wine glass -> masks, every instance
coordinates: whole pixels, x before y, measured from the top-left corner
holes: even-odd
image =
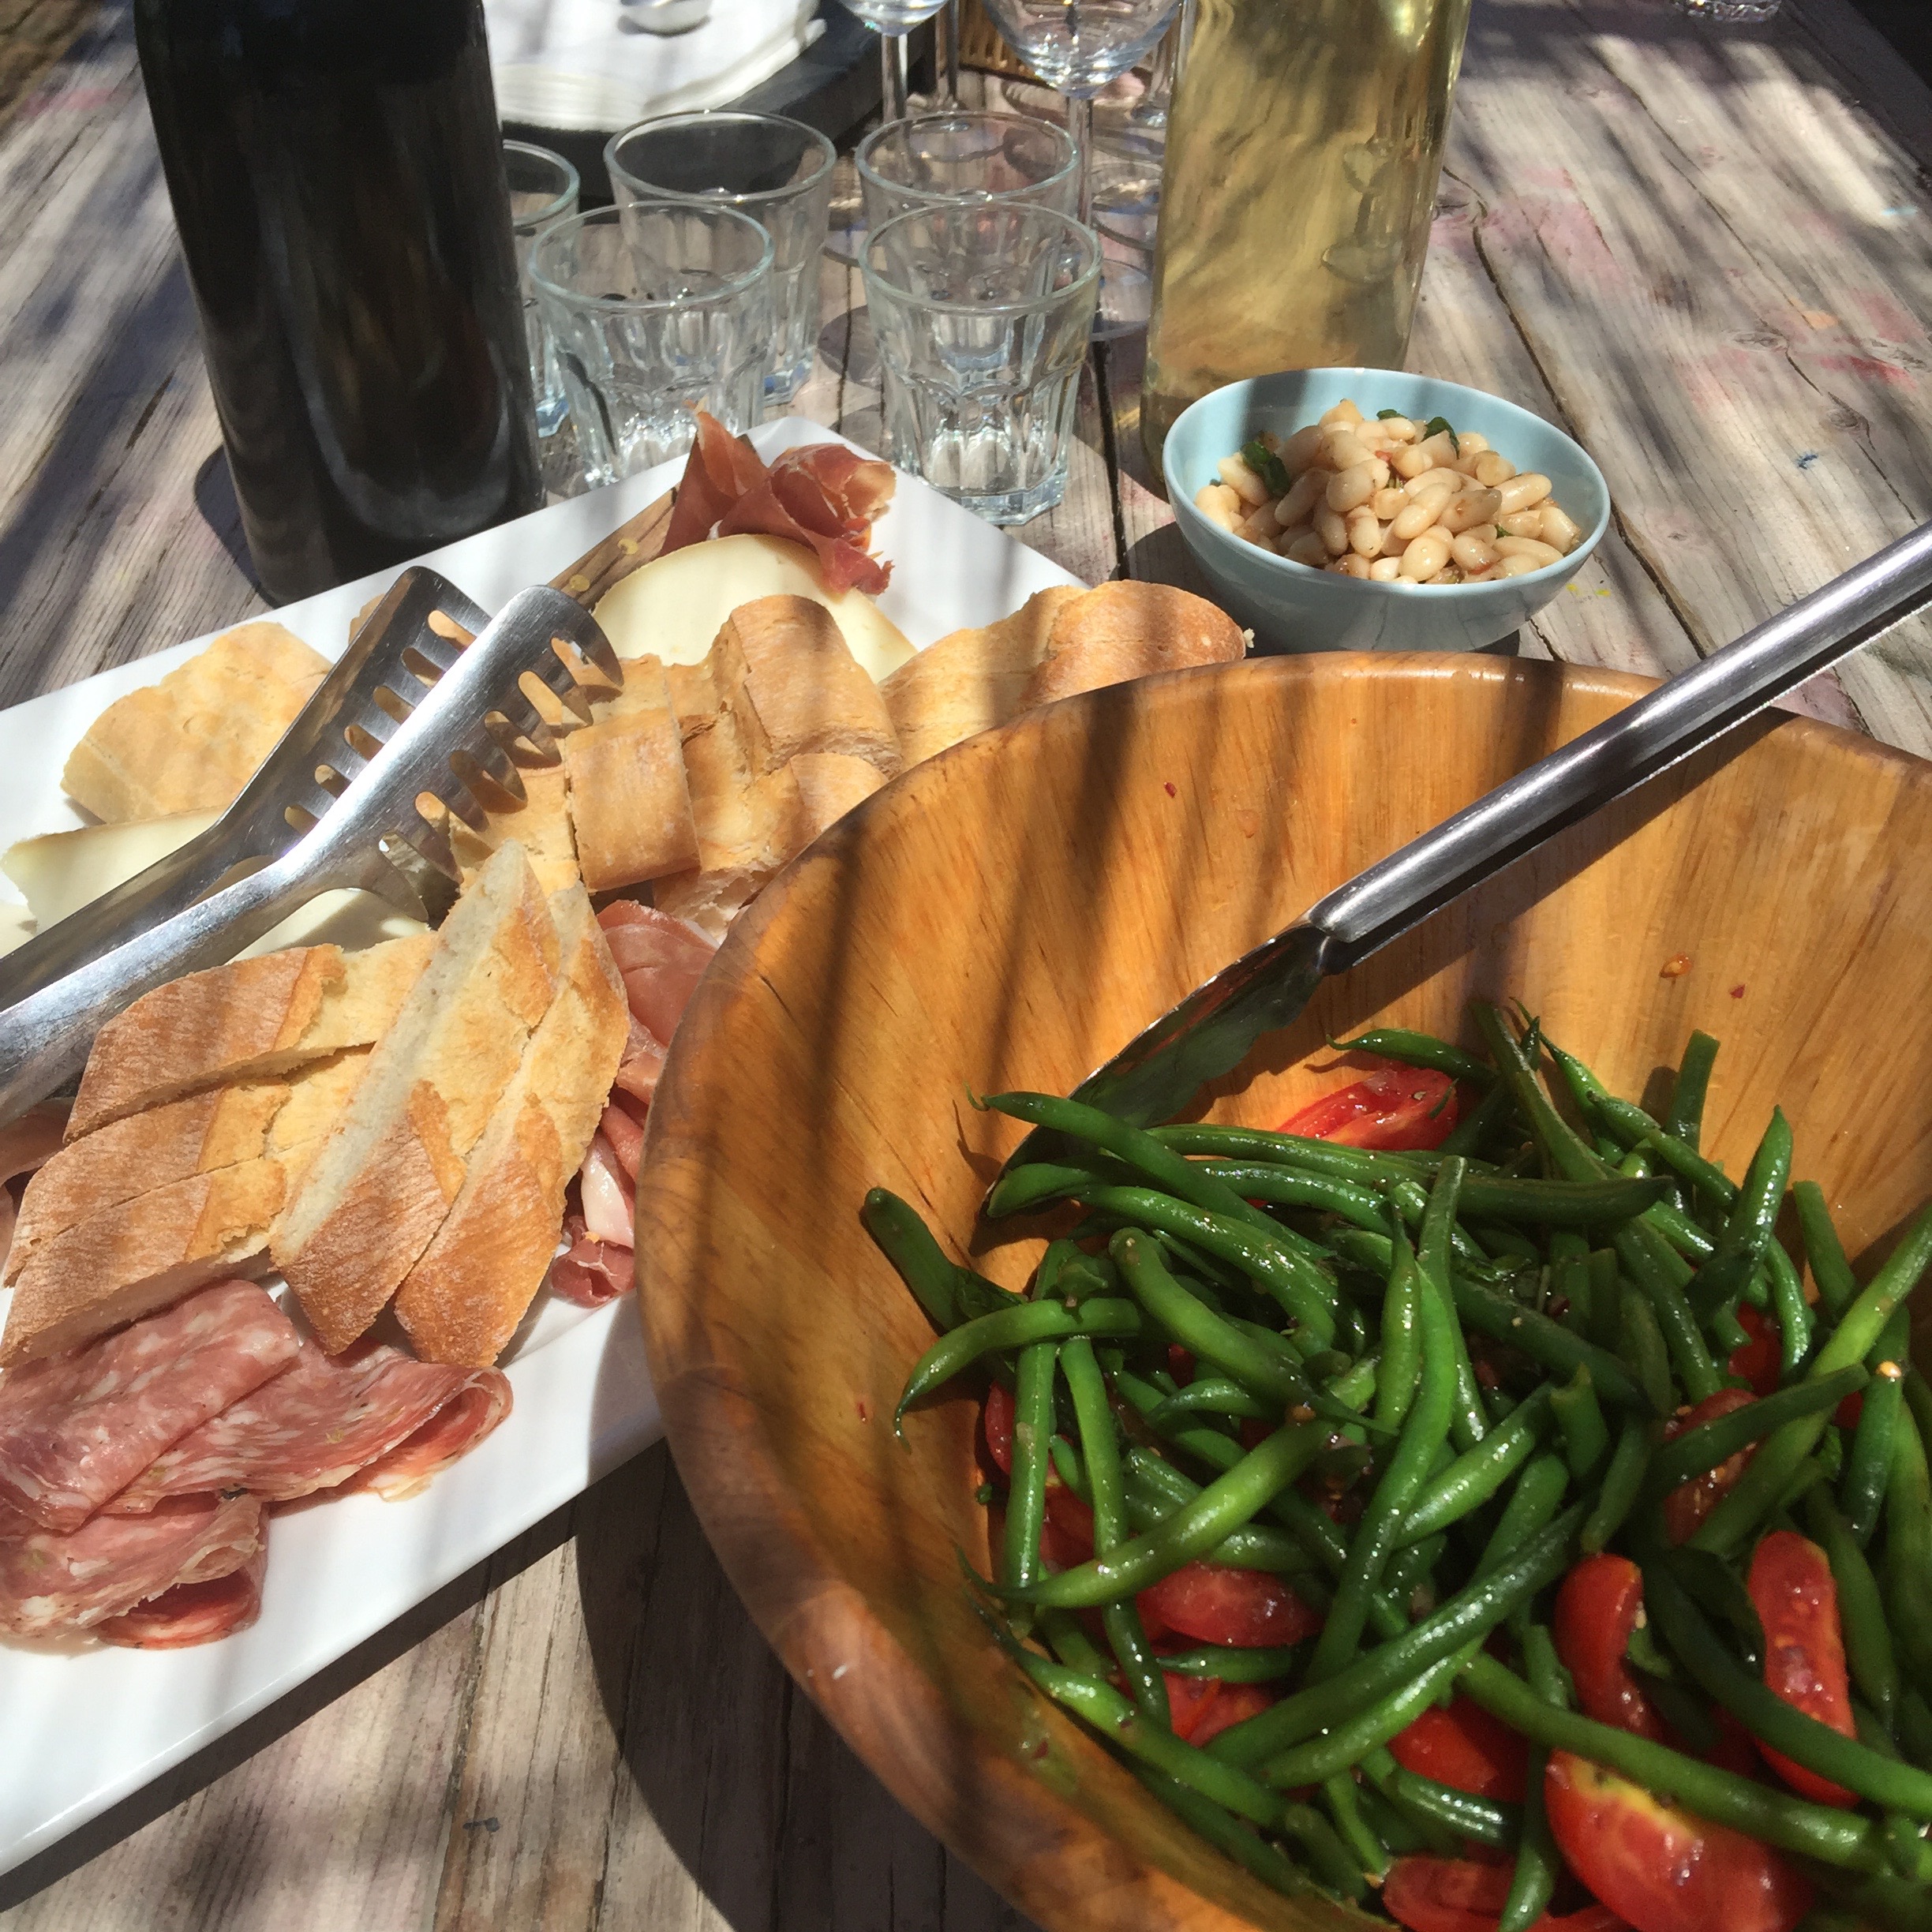
[[[912,29],[942,10],[948,0],[841,0],[845,8],[881,37],[882,64],[882,122],[888,123],[904,118],[908,112],[908,73],[906,36]]]
[[[1095,95],[1147,55],[1163,36],[1178,8],[1179,0],[984,0],[987,10],[1005,40],[1039,78],[1068,97],[1068,125],[1081,159],[1080,206],[1082,220],[1091,221],[1093,212],[1092,103]],[[1101,338],[1125,334],[1144,325],[1147,315],[1146,271],[1121,256],[1104,268],[1094,334]]]

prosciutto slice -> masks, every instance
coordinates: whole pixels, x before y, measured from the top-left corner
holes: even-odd
[[[298,1331],[265,1292],[252,1282],[231,1281],[210,1286],[170,1309],[68,1354],[24,1365],[0,1378],[0,1501],[50,1531],[74,1531],[178,1442],[287,1368],[301,1347]]]
[[[148,1649],[182,1649],[213,1642],[252,1625],[259,1616],[267,1552],[265,1541],[248,1561],[223,1578],[179,1584],[118,1616],[111,1618],[95,1627],[95,1635],[110,1645]]]
[[[488,1436],[510,1411],[513,1395],[507,1377],[493,1370],[478,1376],[399,1446],[364,1471],[354,1486],[374,1491],[388,1500],[398,1501],[415,1494]]]
[[[228,1575],[254,1559],[263,1547],[261,1505],[253,1496],[225,1497],[208,1495],[178,1499],[140,1518],[99,1514],[70,1534],[56,1534],[14,1515],[0,1520],[0,1631],[20,1638],[47,1638],[92,1629],[175,1588]]]
[[[492,1425],[509,1410],[507,1378],[492,1368],[477,1370],[425,1363],[384,1344],[369,1346],[333,1360],[313,1344],[304,1344],[294,1364],[274,1381],[228,1408],[174,1445],[109,1505],[117,1515],[152,1511],[169,1498],[215,1490],[245,1490],[262,1501],[286,1502],[339,1485],[386,1456],[470,1387],[481,1386],[496,1391]]]
[[[631,1247],[597,1240],[586,1234],[582,1215],[574,1211],[566,1215],[564,1231],[571,1246],[552,1263],[550,1282],[552,1292],[569,1303],[588,1308],[599,1307],[629,1291],[634,1283],[635,1256]]]
[[[661,1048],[668,1047],[689,999],[716,952],[717,942],[698,928],[657,909],[620,899],[598,914],[600,927],[624,983],[632,1017]]]
[[[871,524],[889,502],[897,480],[889,464],[862,457],[841,444],[815,444],[784,451],[766,469],[745,439],[735,438],[701,410],[697,435],[662,546],[665,553],[716,534],[764,534],[799,543],[815,551],[826,586],[834,592],[856,587],[872,596],[886,590],[891,567],[868,552]]]
[[[633,1014],[623,1058],[613,1079],[613,1090],[628,1095],[647,1107],[653,1095],[666,1059],[667,1047],[637,1021]]]

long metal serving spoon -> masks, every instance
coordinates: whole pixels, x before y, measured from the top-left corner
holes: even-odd
[[[1932,601],[1932,524],[1924,525],[1525,770],[1329,893],[1290,926],[1214,975],[1081,1083],[1074,1096],[1142,1125],[1174,1117],[1201,1084],[1234,1070],[1260,1037],[1296,1020],[1322,979],[1354,966],[1543,842],[1723,736],[1790,690]],[[1032,1136],[1012,1160],[1036,1158]]]

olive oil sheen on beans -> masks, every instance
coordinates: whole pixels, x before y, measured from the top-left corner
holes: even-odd
[[[521,302],[480,0],[135,0],[139,54],[244,527],[263,586],[277,602],[298,598],[539,507],[542,500]]]
[[[1156,472],[1167,430],[1188,404],[1226,382],[1291,368],[1402,365],[1427,243],[1451,93],[1467,24],[1470,0],[1201,0],[1170,114],[1142,409],[1143,442]]]

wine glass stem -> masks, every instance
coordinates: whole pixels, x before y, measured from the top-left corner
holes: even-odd
[[[1079,220],[1091,226],[1093,196],[1092,167],[1092,135],[1093,103],[1091,96],[1068,97],[1067,126],[1076,151],[1079,186],[1078,197]]]
[[[908,48],[904,33],[882,33],[882,125],[904,118],[908,113]]]
[[[938,13],[935,25],[939,43],[941,91],[945,101],[957,105],[960,101],[960,0],[949,0]]]

